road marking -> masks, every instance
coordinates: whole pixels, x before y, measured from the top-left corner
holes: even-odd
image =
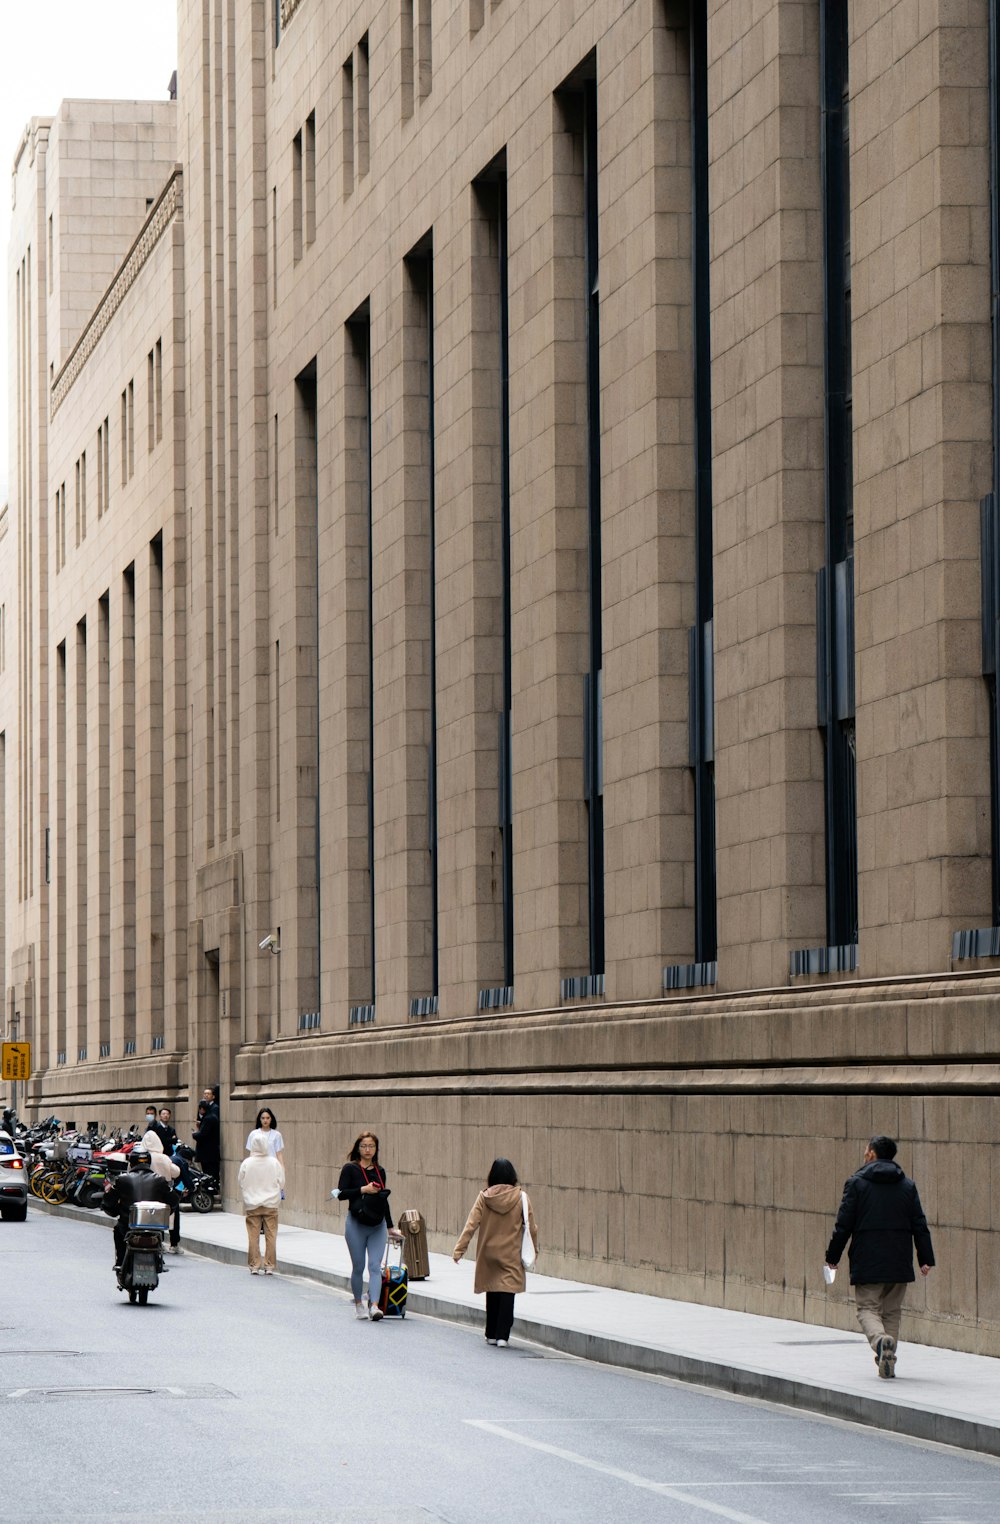
[[[584,1455],[525,1436],[487,1420],[463,1420],[466,1424],[510,1441],[581,1467],[622,1481],[629,1485],[676,1501],[688,1506],[727,1520],[732,1524],[768,1524],[764,1520],[710,1501],[695,1497],[671,1484],[655,1482],[640,1475],[598,1462]]]

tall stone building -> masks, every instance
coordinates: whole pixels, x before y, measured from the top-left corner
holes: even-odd
[[[12,484],[0,541],[0,793],[6,1028],[32,1040],[31,1111],[128,1122],[147,1098],[170,1101],[186,1126],[203,1084],[220,1082],[229,1178],[259,1103],[273,1104],[287,1143],[291,1219],[339,1228],[327,1190],[359,1127],[379,1130],[398,1206],[419,1205],[437,1248],[449,1245],[494,1154],[509,1154],[534,1192],[548,1272],[838,1324],[852,1316],[818,1274],[838,1189],[873,1129],[897,1134],[936,1231],[942,1268],[915,1295],[910,1326],[921,1338],[1000,1353],[1000,1111],[994,1029],[1000,953],[998,338],[990,281],[1000,242],[990,123],[997,116],[995,0],[855,6],[839,0],[296,0],[180,0],[176,103],[64,103],[55,119],[32,121],[16,154],[9,264]]]

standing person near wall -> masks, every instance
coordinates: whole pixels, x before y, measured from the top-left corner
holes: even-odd
[[[219,1179],[221,1171],[221,1133],[219,1107],[211,1087],[205,1089],[202,1102],[199,1106],[198,1123],[192,1134],[195,1140],[195,1158],[205,1172]]]
[[[255,1130],[263,1131],[267,1139],[269,1153],[283,1165],[284,1140],[279,1130],[274,1112],[268,1107],[263,1107],[258,1113],[254,1127],[248,1136],[246,1144],[246,1151],[250,1153],[250,1142]]]
[[[915,1280],[912,1249],[915,1243],[921,1275],[927,1276],[935,1263],[931,1238],[916,1185],[894,1161],[898,1144],[886,1135],[876,1135],[868,1141],[862,1167],[846,1181],[832,1237],[826,1252],[826,1266],[835,1269],[850,1238],[849,1263],[858,1321],[874,1353],[880,1378],[894,1378],[901,1312],[907,1285]]]
[[[515,1293],[525,1291],[525,1270],[521,1256],[525,1211],[532,1243],[538,1253],[538,1234],[530,1202],[519,1186],[515,1168],[509,1160],[501,1158],[493,1161],[485,1189],[479,1194],[453,1252],[455,1263],[461,1260],[474,1234],[478,1231],[474,1291],[486,1295],[485,1337],[488,1345],[507,1348],[513,1323]]]
[[[265,1132],[256,1129],[251,1132],[249,1140],[249,1156],[240,1165],[238,1183],[244,1204],[248,1243],[248,1263],[251,1274],[273,1275],[276,1267],[276,1239],[281,1192],[284,1184],[284,1171],[279,1161],[270,1153]],[[264,1262],[261,1266],[260,1245],[261,1232],[265,1240]]]
[[[352,1262],[351,1287],[357,1319],[379,1321],[383,1315],[378,1305],[381,1292],[383,1259],[390,1236],[396,1242],[402,1237],[394,1227],[388,1201],[389,1191],[385,1174],[378,1160],[379,1140],[373,1132],[363,1132],[355,1141],[341,1172],[336,1195],[348,1205],[345,1236]],[[366,1257],[368,1270],[368,1301],[366,1310],[363,1298]]]

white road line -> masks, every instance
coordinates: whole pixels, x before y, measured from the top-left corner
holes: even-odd
[[[581,1467],[622,1481],[629,1485],[673,1500],[736,1524],[768,1524],[763,1519],[696,1497],[669,1484],[655,1482],[634,1473],[598,1462],[584,1455],[519,1434],[498,1424],[483,1420],[463,1420],[466,1424],[524,1446]]]

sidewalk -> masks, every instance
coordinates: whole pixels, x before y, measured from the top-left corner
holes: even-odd
[[[897,1379],[880,1382],[869,1350],[860,1333],[667,1300],[529,1273],[528,1290],[517,1298],[513,1343],[525,1338],[574,1356],[686,1381],[1000,1457],[1000,1363],[998,1359],[902,1342]],[[432,1253],[430,1279],[409,1284],[409,1311],[482,1327],[483,1299],[472,1292],[474,1263]],[[350,1261],[342,1234],[280,1225],[277,1243],[278,1273],[312,1279],[345,1291],[349,1288]],[[242,1215],[219,1211],[209,1215],[183,1214],[182,1242],[187,1252],[246,1267],[246,1232]],[[112,1226],[102,1213],[50,1206],[31,1200],[31,1209]]]

